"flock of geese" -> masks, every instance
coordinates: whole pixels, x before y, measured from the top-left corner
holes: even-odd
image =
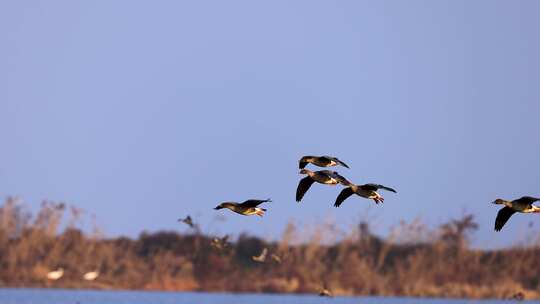
[[[397,193],[396,189],[379,184],[372,183],[364,184],[355,184],[351,182],[346,178],[335,171],[328,170],[312,171],[305,168],[309,164],[320,167],[330,167],[339,166],[351,169],[348,165],[336,157],[328,156],[303,156],[299,161],[300,174],[306,175],[299,181],[296,192],[296,201],[301,202],[307,192],[314,183],[333,186],[340,184],[344,187],[337,197],[334,203],[334,207],[340,207],[344,201],[354,194],[360,197],[372,200],[377,204],[384,202],[384,197],[377,191],[382,190]],[[499,211],[496,217],[495,224],[495,230],[500,231],[505,224],[514,213],[540,213],[540,208],[532,204],[540,199],[529,196],[524,196],[518,199],[510,201],[502,199],[496,199],[492,204],[505,205]],[[233,212],[246,216],[257,215],[262,217],[268,209],[259,207],[260,204],[271,202],[271,199],[249,199],[241,203],[229,201],[221,203],[213,209],[215,210],[228,209]],[[218,250],[225,250],[228,246],[228,234],[220,238],[214,238],[211,242],[211,246]],[[261,263],[265,263],[268,259],[269,253],[268,248],[263,248],[261,252],[258,256],[252,256],[253,261]],[[177,220],[193,228],[196,226],[189,214],[186,218]],[[281,263],[281,257],[275,253],[270,253],[270,260],[276,263]],[[319,296],[332,296],[332,294],[328,289],[323,287],[319,292]]]
[[[310,164],[320,167],[326,167],[341,166],[349,169],[349,165],[335,157],[329,156],[304,156],[299,161],[300,174],[305,175],[299,182],[296,192],[296,201],[299,202],[303,199],[306,193],[314,183],[333,186],[340,184],[344,187],[336,198],[334,205],[336,207],[340,207],[344,201],[354,194],[360,197],[373,200],[376,204],[384,202],[384,197],[378,191],[382,189],[390,192],[397,193],[397,191],[392,188],[379,184],[370,183],[366,184],[354,184],[335,171],[327,170],[313,171],[306,169],[306,165]],[[499,211],[496,217],[495,224],[495,230],[500,231],[505,224],[514,213],[540,213],[540,208],[532,204],[540,199],[529,196],[524,196],[518,199],[510,201],[502,199],[496,199],[492,204],[505,205]],[[254,215],[263,216],[268,209],[259,207],[260,204],[271,202],[271,199],[250,199],[241,203],[229,201],[221,203],[213,209],[215,210],[228,209],[236,213],[247,216]],[[266,262],[268,257],[276,263],[281,263],[281,257],[275,253],[269,253],[267,248],[263,248],[262,252],[257,256],[252,257],[253,261],[261,263]],[[223,237],[213,239],[210,245],[217,250],[224,250],[229,246],[228,241],[228,234]],[[49,272],[46,277],[50,280],[58,280],[63,276],[64,270],[60,267],[58,270]],[[91,281],[95,280],[99,275],[99,271],[92,271],[83,275],[84,280]],[[186,218],[177,220],[193,228],[197,228],[189,214]],[[331,294],[326,288],[322,288],[318,294],[322,296],[331,296]]]
[[[360,185],[352,183],[337,172],[329,170],[312,171],[305,168],[309,163],[319,167],[326,167],[341,166],[346,168],[350,168],[346,163],[335,157],[329,156],[304,156],[299,161],[300,174],[307,175],[299,181],[296,193],[296,201],[300,202],[306,193],[315,182],[326,185],[333,186],[339,184],[344,186],[343,190],[338,195],[334,204],[335,207],[340,207],[345,200],[354,194],[360,197],[373,200],[376,204],[384,202],[384,197],[377,191],[382,189],[390,192],[397,193],[395,189],[379,184],[370,183]],[[491,203],[505,206],[499,211],[496,217],[494,230],[500,231],[505,224],[514,213],[540,213],[540,208],[532,204],[540,199],[529,196],[524,196],[520,198],[510,201],[499,198]],[[219,210],[225,208],[237,213],[248,216],[253,215],[263,216],[267,210],[258,206],[263,203],[272,201],[269,199],[262,200],[256,199],[250,199],[241,203],[233,202],[223,202],[213,209]],[[183,221],[189,223],[186,219],[192,220],[189,216]]]

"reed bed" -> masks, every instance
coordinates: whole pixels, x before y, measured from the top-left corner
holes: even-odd
[[[7,198],[0,209],[0,287],[40,287],[201,291],[283,293],[313,293],[323,287],[330,288],[336,295],[356,295],[478,298],[508,298],[517,292],[522,292],[529,298],[540,298],[540,248],[532,245],[500,250],[477,250],[470,248],[468,238],[478,227],[471,214],[450,221],[430,230],[420,222],[401,223],[399,229],[384,239],[370,232],[369,223],[361,222],[346,235],[340,235],[338,242],[328,242],[336,233],[330,225],[313,231],[308,241],[299,243],[293,241],[300,234],[306,234],[290,223],[279,241],[269,242],[254,236],[242,234],[222,250],[216,250],[211,244],[213,236],[206,235],[198,229],[186,234],[167,231],[140,234],[138,238],[104,238],[96,226],[89,234],[77,227],[85,212],[62,203],[44,201],[36,215],[31,214],[20,201],[14,198]],[[269,260],[265,263],[256,263],[250,258],[260,253],[263,248],[281,257],[281,263]],[[64,268],[65,276],[57,281],[48,281],[45,273],[58,267]],[[82,280],[83,273],[98,269],[101,273],[97,280],[89,282]]]

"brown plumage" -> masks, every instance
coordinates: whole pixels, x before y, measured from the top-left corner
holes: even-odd
[[[218,210],[226,208],[236,213],[248,216],[249,215],[257,215],[262,217],[267,210],[263,208],[257,207],[259,205],[266,202],[271,202],[271,199],[261,200],[255,199],[251,199],[243,202],[244,203],[230,202],[225,202],[220,204],[213,209]]]
[[[500,204],[506,206],[499,210],[496,218],[494,227],[495,231],[500,231],[512,215],[517,212],[524,213],[540,213],[540,207],[534,206],[533,203],[540,200],[539,198],[528,196],[524,196],[520,198],[512,201],[508,201],[503,199],[497,199],[491,203],[496,204]]]
[[[357,185],[351,184],[342,190],[336,199],[334,206],[338,207],[349,197],[354,194],[365,198],[372,199],[378,204],[380,202],[384,202],[384,197],[377,192],[377,190],[382,189],[392,192],[397,193],[395,189],[378,184],[373,184]]]
[[[331,185],[335,185],[339,183],[344,185],[348,185],[352,184],[344,177],[337,172],[328,170],[315,171],[311,171],[306,169],[302,169],[299,174],[308,174],[305,178],[301,179],[298,185],[296,193],[296,201],[300,202],[305,194],[309,189],[314,182],[322,184]]]
[[[326,156],[303,156],[299,161],[299,169],[302,169],[306,167],[306,165],[310,163],[317,166],[322,167],[327,167],[339,165],[344,167],[349,168],[349,166],[337,158],[336,157]]]

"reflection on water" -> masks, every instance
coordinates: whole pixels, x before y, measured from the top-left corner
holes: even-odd
[[[367,304],[422,303],[456,304],[463,303],[513,303],[509,301],[492,301],[441,299],[393,298],[369,297],[345,297],[325,298],[312,295],[279,295],[257,294],[233,294],[211,293],[158,292],[142,291],[106,291],[84,290],[40,289],[0,289],[0,304],[125,304],[153,304],[157,303],[164,304],[210,304],[217,303],[246,304],[262,303],[273,304],[286,304],[321,303],[342,304],[363,303]]]

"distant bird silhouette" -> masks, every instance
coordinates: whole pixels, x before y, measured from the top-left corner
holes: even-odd
[[[352,184],[344,177],[337,172],[328,170],[315,171],[311,171],[307,169],[302,169],[299,174],[307,174],[307,177],[301,179],[298,185],[296,193],[296,201],[300,202],[305,194],[309,189],[314,182],[317,182],[321,184],[331,185],[335,185],[339,183],[347,186]]]
[[[236,213],[248,216],[251,215],[257,215],[262,217],[267,210],[263,208],[257,207],[259,205],[266,202],[271,202],[271,199],[261,200],[254,199],[250,199],[243,202],[244,203],[230,202],[223,202],[213,209],[218,210],[226,208]]]
[[[194,228],[195,225],[194,224],[191,217],[188,215],[186,218],[182,219],[178,219],[179,222],[182,222],[186,224],[191,228]]]
[[[349,168],[349,166],[337,158],[336,157],[326,156],[303,156],[299,161],[299,169],[301,169],[305,168],[308,163],[321,167],[328,167],[333,166],[340,165],[344,167]]]
[[[90,271],[92,272],[88,272],[83,275],[83,279],[87,281],[91,281],[95,280],[99,276],[99,272],[97,271]]]
[[[57,280],[61,278],[63,276],[64,272],[63,268],[58,268],[57,270],[47,273],[47,278],[50,280]]]
[[[492,202],[494,204],[498,204],[505,205],[498,213],[496,218],[494,227],[495,231],[500,231],[505,224],[509,219],[515,212],[526,213],[540,213],[540,207],[534,206],[533,203],[540,200],[539,198],[528,196],[524,196],[513,201],[509,201],[499,198]]]
[[[338,207],[349,197],[353,194],[369,199],[373,199],[377,204],[380,202],[384,202],[384,197],[379,194],[376,190],[383,189],[391,192],[398,193],[393,189],[382,185],[376,184],[370,184],[360,185],[350,184],[349,186],[343,189],[336,199],[334,206]]]
[[[270,258],[275,262],[278,264],[281,264],[282,262],[282,260],[280,256],[279,255],[272,253],[274,254],[271,254]]]
[[[329,289],[325,288],[321,288],[319,291],[319,296],[324,297],[333,297],[333,295],[331,291]]]
[[[256,262],[263,263],[266,261],[267,253],[268,253],[268,249],[266,248],[264,248],[260,254],[258,255],[260,256],[252,256],[252,260]]]
[[[228,247],[228,240],[229,236],[227,235],[223,236],[225,237],[219,238],[213,238],[210,244],[211,246],[212,247],[220,251]]]

